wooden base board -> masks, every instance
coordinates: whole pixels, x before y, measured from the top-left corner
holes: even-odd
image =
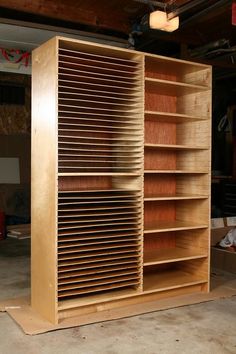
[[[209,293],[197,293],[189,295],[184,295],[141,304],[131,305],[125,307],[112,309],[90,314],[82,315],[64,319],[62,319],[58,325],[54,325],[44,319],[31,309],[29,297],[24,297],[2,301],[0,303],[0,312],[7,312],[23,330],[25,334],[34,335],[56,330],[74,327],[89,324],[128,317],[156,311],[195,304],[233,296],[236,296],[236,279],[234,275],[217,271],[212,274],[212,291]]]

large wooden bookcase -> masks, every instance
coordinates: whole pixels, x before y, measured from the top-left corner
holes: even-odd
[[[57,323],[63,318],[122,307],[130,305],[186,294],[209,291],[209,243],[211,92],[211,67],[204,65],[102,45],[59,37],[55,37],[33,52],[32,107],[32,287],[31,304],[34,310],[53,323]]]

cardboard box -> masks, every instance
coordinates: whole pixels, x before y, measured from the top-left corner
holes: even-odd
[[[220,249],[214,246],[228,233],[229,229],[230,230],[234,227],[236,227],[236,217],[229,217],[225,218],[219,218],[211,220],[211,267],[219,269],[232,273],[236,273],[236,252],[231,252],[224,249]]]

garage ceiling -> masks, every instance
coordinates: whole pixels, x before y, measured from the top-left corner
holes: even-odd
[[[229,65],[234,65],[234,46],[236,46],[236,26],[231,25],[232,11],[232,0],[210,0],[206,1],[186,0],[166,0],[154,1],[150,0],[151,4],[164,3],[173,3],[179,10],[182,6],[189,5],[187,10],[180,15],[180,28],[171,34],[155,30],[149,30],[144,32],[135,38],[135,48],[139,50],[172,56],[190,58],[192,57],[207,60],[218,60]],[[61,27],[71,31],[86,31],[97,35],[102,34],[109,35],[127,43],[128,36],[139,22],[143,16],[151,11],[147,0],[101,0],[97,1],[91,0],[36,0],[32,1],[26,0],[0,0],[0,13],[2,18],[17,21],[33,22],[39,25],[47,25]],[[196,51],[203,46],[208,45],[221,39],[220,47],[212,46],[216,52],[211,55],[203,55],[200,49],[200,55],[196,55]],[[41,37],[37,37],[37,32],[32,32],[32,37],[29,42],[34,46],[38,42]],[[18,37],[25,38],[24,32],[16,34]],[[7,44],[7,34],[5,39],[1,32],[1,37]],[[19,42],[23,43],[26,40],[18,38]]]

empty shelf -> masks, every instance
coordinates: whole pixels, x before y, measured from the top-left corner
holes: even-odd
[[[144,228],[144,232],[145,234],[171,231],[185,230],[189,230],[207,228],[208,226],[209,225],[202,223],[203,224],[192,223],[194,222],[182,221],[177,220],[175,221],[157,221],[150,223],[145,223]]]
[[[146,90],[147,92],[151,91],[155,91],[156,94],[174,96],[181,96],[185,94],[197,93],[200,92],[204,91],[206,92],[210,90],[210,88],[205,86],[196,85],[179,82],[159,79],[146,77],[145,80],[145,84]]]
[[[175,262],[186,260],[196,259],[201,258],[207,257],[207,254],[199,251],[195,250],[194,251],[182,248],[171,248],[165,249],[161,248],[163,249],[158,249],[150,251],[144,251],[144,266],[156,265],[159,264]]]
[[[144,293],[147,293],[163,291],[178,288],[189,286],[206,283],[208,279],[204,279],[199,276],[193,275],[183,271],[177,270],[165,270],[165,271],[154,273],[144,275]]]

